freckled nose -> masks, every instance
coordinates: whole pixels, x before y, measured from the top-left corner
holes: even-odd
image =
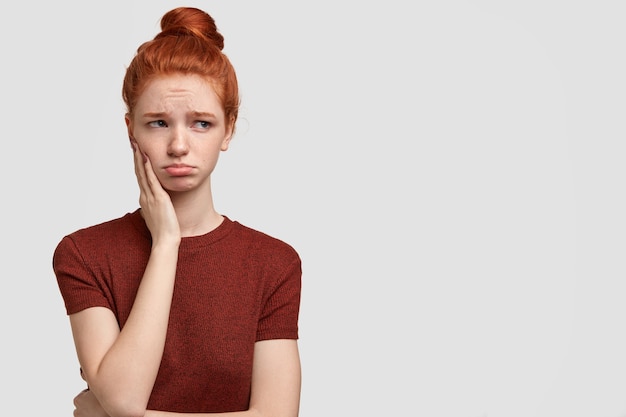
[[[178,129],[174,130],[168,148],[168,153],[172,156],[176,156],[185,155],[189,150],[189,145],[188,140],[185,134],[182,130]]]

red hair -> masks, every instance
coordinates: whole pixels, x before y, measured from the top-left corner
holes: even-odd
[[[128,112],[131,116],[139,96],[149,81],[158,76],[178,73],[199,75],[208,79],[212,84],[222,104],[227,124],[234,126],[238,114],[239,100],[237,78],[233,67],[226,55],[222,53],[224,38],[217,30],[214,19],[207,13],[196,8],[180,7],[167,12],[161,19],[161,32],[155,36],[153,40],[143,43],[138,49],[126,72],[123,83],[122,94]]]

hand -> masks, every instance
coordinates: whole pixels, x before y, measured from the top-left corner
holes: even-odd
[[[104,410],[97,399],[90,390],[87,389],[80,392],[74,399],[74,403],[75,409],[73,413],[74,417],[110,417]]]
[[[133,146],[135,171],[140,190],[140,196],[139,201],[141,208],[142,215],[151,233],[153,241],[153,245],[161,241],[180,242],[181,236],[178,220],[172,203],[169,195],[163,188],[157,178],[150,161],[146,154],[141,150],[135,140],[131,140]]]

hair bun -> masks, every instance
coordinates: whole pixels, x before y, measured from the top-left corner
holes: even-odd
[[[167,12],[162,18],[160,23],[162,31],[155,38],[167,36],[194,36],[199,37],[213,44],[221,51],[224,46],[224,38],[218,31],[214,20],[210,15],[200,9],[189,7],[180,7]]]

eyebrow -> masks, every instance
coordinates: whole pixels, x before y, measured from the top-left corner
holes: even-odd
[[[195,116],[193,117],[206,118],[216,118],[216,115],[210,112],[205,112],[195,111],[191,113]]]
[[[216,118],[216,115],[210,112],[192,111],[191,113],[194,117],[203,118]],[[150,118],[162,118],[168,115],[166,112],[148,112],[143,114],[143,117]]]

